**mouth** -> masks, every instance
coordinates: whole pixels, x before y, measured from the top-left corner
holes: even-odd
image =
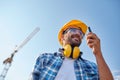
[[[80,36],[76,35],[72,35],[71,37],[74,41],[79,42],[80,40]]]
[[[79,42],[79,39],[78,38],[74,38],[75,41],[78,42]]]
[[[71,35],[72,43],[73,46],[79,46],[81,44],[81,40],[80,35],[76,34],[72,34],[74,35]]]
[[[80,42],[79,38],[73,38],[72,41],[72,45],[75,46],[79,46],[81,44],[81,40]]]

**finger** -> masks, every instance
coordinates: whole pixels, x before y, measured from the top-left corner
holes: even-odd
[[[95,43],[88,43],[87,45],[91,48],[93,48],[94,44]]]
[[[85,38],[88,39],[96,39],[98,37],[93,33],[88,33],[87,37]]]
[[[92,43],[95,41],[92,39],[87,39],[87,44]]]
[[[97,40],[94,39],[87,39],[87,45],[91,48],[95,45],[95,41]]]

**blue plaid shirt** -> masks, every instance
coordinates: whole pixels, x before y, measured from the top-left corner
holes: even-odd
[[[54,80],[57,75],[57,74],[59,70],[62,65],[63,59],[64,61],[64,56],[60,53],[56,53],[52,54],[48,53],[46,53],[41,55],[37,58],[36,63],[34,69],[32,73],[32,80]],[[96,64],[92,62],[85,60],[80,57],[74,61],[74,66],[76,78],[76,80],[99,80],[98,70]]]

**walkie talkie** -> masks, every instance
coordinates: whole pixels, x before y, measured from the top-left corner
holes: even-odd
[[[88,28],[89,32],[92,32],[91,28],[89,26]]]

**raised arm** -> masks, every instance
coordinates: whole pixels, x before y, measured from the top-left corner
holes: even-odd
[[[107,64],[106,63],[102,54],[100,43],[100,40],[97,36],[97,35],[91,32],[89,33],[88,34],[86,38],[87,38],[87,44],[92,50],[96,58],[97,63],[98,67],[99,74],[100,80],[113,80],[113,77],[111,72]]]

